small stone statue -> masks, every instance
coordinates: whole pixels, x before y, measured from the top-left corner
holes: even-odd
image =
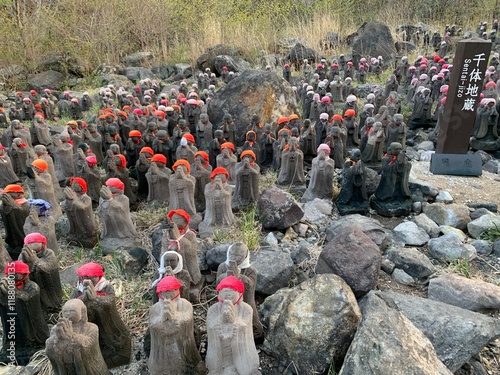
[[[59,244],[58,246],[55,230],[55,225],[56,219],[51,215],[50,210],[51,207],[49,203],[43,200],[31,199],[28,202],[30,206],[30,214],[26,219],[23,227],[25,235],[32,233],[41,233],[47,240],[47,247],[53,251],[57,257],[59,254]]]
[[[211,177],[212,182],[206,185],[205,189],[206,209],[204,219],[199,225],[199,234],[201,238],[205,238],[211,236],[214,230],[218,228],[230,227],[236,224],[237,220],[231,209],[231,199],[233,188],[227,183],[229,176],[228,172],[223,168],[219,167],[214,169],[210,177]]]
[[[184,267],[183,257],[178,251],[166,251],[161,255],[160,262],[160,266],[153,282],[152,287],[156,287],[159,282],[166,276],[174,276],[182,285],[180,288],[180,297],[189,300],[190,298],[190,290],[191,278],[188,271]],[[158,298],[156,293],[153,293],[153,303],[158,302]]]
[[[5,275],[0,281],[0,314],[3,330],[3,344],[0,353],[0,361],[6,363],[16,362],[20,365],[24,366],[29,362],[30,358],[35,352],[44,348],[45,342],[49,335],[49,330],[45,320],[40,300],[40,290],[37,284],[28,278],[30,273],[28,265],[18,260],[6,264]],[[14,345],[14,354],[9,348]],[[12,304],[12,296],[14,296],[15,305]],[[13,338],[8,332],[14,332]]]
[[[70,229],[66,237],[67,242],[75,242],[86,248],[92,248],[98,243],[98,228],[92,207],[92,200],[87,194],[87,183],[81,178],[75,177],[70,180],[71,187],[66,187],[64,191],[65,199],[61,204],[68,218]]]
[[[52,178],[48,171],[48,164],[44,160],[40,159],[35,159],[31,164],[34,173],[35,189],[34,195],[36,199],[41,199],[47,201],[51,205],[53,214],[56,218],[60,217],[62,214],[61,208],[56,198],[54,187],[52,183]]]
[[[345,133],[344,134],[339,126],[332,126],[329,135],[326,137],[325,142],[330,148],[330,157],[334,162],[335,168],[339,169],[343,165],[344,159],[344,151],[345,145],[343,140]]]
[[[157,204],[168,203],[169,194],[167,193],[169,189],[169,180],[171,173],[170,169],[166,168],[167,160],[165,156],[161,154],[155,154],[151,159],[150,168],[146,174],[146,178],[148,183],[148,202],[159,203]]]
[[[98,211],[101,217],[102,222],[101,245],[101,249],[106,253],[111,253],[120,248],[133,248],[138,245],[138,241],[136,229],[131,219],[129,207],[129,200],[124,194],[124,186],[123,182],[116,178],[111,178],[106,181],[106,186],[101,189],[101,198]]]
[[[381,179],[376,191],[370,202],[370,206],[376,210],[379,215],[390,217],[395,216],[404,216],[410,213],[412,205],[412,197],[409,188],[409,176],[411,165],[404,152],[400,143],[394,142],[389,147],[388,152],[384,157],[382,161],[382,168]]]
[[[311,177],[308,188],[307,189],[302,197],[302,202],[314,200],[315,198],[332,200],[333,196],[333,178],[335,166],[334,161],[330,157],[330,147],[325,144],[320,144],[317,150],[317,156],[312,160]]]
[[[281,152],[281,168],[278,176],[277,183],[278,186],[286,187],[289,186],[297,192],[304,191],[306,182],[303,167],[303,153],[298,147],[298,139],[295,137],[291,137],[287,147]]]
[[[147,200],[149,193],[149,187],[147,178],[147,174],[150,168],[151,164],[151,159],[155,153],[151,147],[146,146],[140,150],[138,159],[135,166],[135,171],[137,179],[137,183],[138,187],[137,192],[137,198],[140,200]],[[168,162],[167,157],[162,154],[158,154],[165,157],[165,161]]]
[[[351,150],[350,158],[348,158],[344,164],[342,184],[340,192],[336,202],[337,207],[341,215],[354,214],[358,213],[363,215],[367,213],[369,207],[369,203],[366,188],[366,171],[363,163],[360,159],[361,153],[359,149]]]
[[[29,215],[30,209],[29,203],[24,197],[24,189],[19,185],[12,184],[7,186],[3,189],[2,196],[2,204],[0,207],[0,212],[6,234],[5,241],[10,256],[14,259],[18,259],[24,244],[24,239],[25,235],[23,227],[27,216]]]
[[[67,132],[63,132],[58,139],[54,139],[54,143],[55,147],[53,152],[54,162],[56,177],[60,184],[63,183],[63,187],[67,179],[68,179],[75,175],[73,160],[73,146],[70,142],[70,137]]]
[[[185,210],[191,217],[192,227],[196,230],[202,219],[201,215],[197,214],[194,199],[194,192],[196,183],[196,179],[190,175],[190,165],[186,160],[180,159],[173,166],[174,174],[170,177],[169,184],[169,191],[170,195],[169,204],[169,211],[177,209]]]
[[[148,361],[148,367],[150,375],[186,375],[205,374],[206,370],[196,346],[194,335],[194,323],[193,308],[190,302],[180,296],[180,289],[182,285],[174,276],[167,276],[158,283],[156,290],[159,300],[150,308],[149,323],[149,328],[151,335],[151,349]]]
[[[14,167],[11,158],[7,155],[7,151],[4,146],[0,144],[0,187],[4,187],[10,184],[13,184],[19,181],[19,178],[14,171]]]
[[[393,121],[389,123],[387,130],[387,136],[386,147],[392,143],[397,142],[401,144],[404,152],[406,148],[406,143],[407,127],[403,120],[403,115],[398,113],[393,116]]]
[[[20,256],[20,260],[27,264],[30,270],[30,278],[40,287],[40,299],[43,311],[46,313],[58,313],[61,307],[62,303],[63,292],[59,274],[59,265],[58,260],[55,254],[51,249],[47,248],[47,239],[41,233],[31,233],[26,236],[24,240],[25,245]]]
[[[79,281],[70,298],[77,298],[84,302],[88,313],[88,320],[96,325],[99,329],[99,345],[105,362],[108,368],[112,368],[130,363],[131,353],[131,341],[130,332],[121,319],[116,306],[114,289],[110,282],[104,278],[104,269],[97,263],[90,262],[77,269],[77,273],[79,276]]]
[[[384,130],[382,126],[382,123],[377,121],[373,125],[369,132],[368,136],[367,143],[361,154],[361,159],[364,163],[377,164],[382,160],[383,152],[385,141],[385,137]]]
[[[251,306],[241,300],[244,293],[244,282],[233,276],[228,276],[220,282],[217,288],[219,301],[210,307],[207,314],[207,321],[208,344],[206,362],[209,372],[216,374],[260,375],[259,366],[259,357],[254,342],[252,328],[253,311]]]
[[[205,211],[206,205],[204,191],[205,191],[205,187],[210,181],[210,176],[212,171],[212,167],[209,163],[209,158],[208,154],[204,151],[198,151],[195,155],[195,163],[191,165],[191,174],[196,180],[194,197],[196,209],[199,213]]]
[[[19,177],[25,177],[27,174],[27,165],[29,165],[28,161],[31,148],[26,147],[28,146],[23,142],[21,138],[14,138],[11,146],[10,153],[11,158],[13,165],[14,173]]]
[[[231,186],[235,184],[236,174],[236,170],[237,158],[234,154],[235,148],[233,143],[229,142],[225,142],[220,146],[221,150],[221,154],[217,156],[216,161],[217,159],[217,167],[221,167],[226,169],[229,175],[228,182]]]
[[[243,301],[250,305],[253,311],[253,323],[252,321],[254,339],[256,343],[262,342],[264,338],[264,334],[263,327],[260,321],[255,301],[255,290],[257,279],[257,270],[250,264],[250,252],[248,248],[244,243],[239,242],[228,246],[226,261],[220,264],[217,271],[217,283],[219,283],[228,276],[234,276],[243,282],[244,286],[244,290]]]
[[[98,205],[100,197],[100,191],[102,187],[101,175],[100,171],[97,167],[97,159],[95,155],[91,155],[86,157],[78,176],[82,178],[86,181],[88,190],[87,193],[90,198],[91,198],[93,207]]]
[[[237,164],[236,171],[236,179],[235,190],[232,197],[232,209],[236,211],[247,207],[257,202],[260,195],[259,192],[260,168],[258,164],[256,164],[256,156],[252,150],[245,150],[240,154],[241,162]]]
[[[496,103],[495,99],[487,98],[481,101],[477,110],[475,124],[473,130],[473,136],[470,143],[472,149],[493,152],[500,149],[500,144],[497,124],[499,115],[495,107]]]
[[[176,251],[182,253],[183,259],[183,268],[188,271],[191,279],[190,290],[190,301],[195,302],[199,300],[199,293],[204,281],[199,268],[196,235],[189,227],[190,221],[190,215],[185,211],[181,209],[169,211],[168,216],[168,221],[162,239],[162,249],[169,251]]]
[[[62,311],[62,316],[56,325],[52,328],[50,336],[46,342],[46,353],[52,365],[55,375],[77,374],[96,375],[106,375],[110,374],[102,355],[99,345],[99,328],[94,324],[88,322],[86,305],[80,300],[76,299],[71,299],[64,304]]]

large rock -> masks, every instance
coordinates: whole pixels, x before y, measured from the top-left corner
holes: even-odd
[[[132,81],[131,81],[125,76],[117,74],[105,74],[100,77],[101,80],[103,85],[113,84],[116,87],[129,87],[133,85]]]
[[[305,213],[304,216],[304,220],[314,224],[321,224],[324,220],[329,218],[332,212],[333,206],[330,200],[315,198],[314,200],[304,203],[303,208]]]
[[[352,43],[353,56],[359,56],[363,57],[370,56],[382,56],[386,63],[394,60],[396,53],[395,44],[388,26],[381,22],[377,21],[369,21],[371,22],[366,22],[358,29],[357,34]]]
[[[333,275],[318,275],[291,289],[283,289],[265,300],[262,306],[262,312],[268,331],[264,345],[285,367],[294,362],[295,371],[299,374],[315,374],[323,373],[329,366],[330,362],[339,362],[343,359],[356,330],[360,317],[360,311],[353,293],[347,285],[340,277]]]
[[[122,58],[122,62],[128,66],[141,66],[145,64],[150,62],[153,59],[154,55],[152,52],[148,52],[146,51],[144,52],[137,52],[126,56]]]
[[[57,90],[61,89],[66,78],[65,74],[52,70],[48,70],[46,71],[28,76],[27,82],[30,89],[34,89],[38,91],[48,88],[52,89]]]
[[[257,210],[264,229],[275,230],[284,230],[298,223],[302,219],[304,212],[291,194],[282,190],[275,186],[272,187],[263,191],[257,203]]]
[[[266,249],[262,249],[256,252],[251,252],[251,262],[257,271],[257,277],[256,292],[266,295],[272,295],[280,289],[288,286],[294,267],[293,261],[289,253],[281,251],[277,251]]]
[[[396,238],[402,240],[405,245],[414,246],[423,246],[428,242],[430,238],[426,231],[418,226],[413,222],[409,221],[405,221],[396,226],[393,230]]]
[[[290,50],[283,60],[284,62],[288,62],[298,67],[302,66],[304,60],[308,60],[310,62],[315,62],[317,59],[317,53],[313,49],[306,47],[300,43],[296,43],[294,47]]]
[[[338,375],[381,375],[394,374],[417,375],[453,375],[439,359],[431,343],[424,335],[403,313],[391,299],[375,292],[371,292],[361,301],[362,319],[355,335],[341,369]]]
[[[490,213],[492,214],[486,214],[472,221],[467,224],[467,229],[470,236],[474,238],[478,238],[485,231],[491,229],[500,228],[500,216]]]
[[[215,46],[207,48],[204,53],[197,58],[196,62],[197,68],[203,71],[207,68],[210,68],[213,73],[217,70],[215,66],[214,61],[216,57],[221,55],[234,56],[240,56],[240,51],[233,47],[220,44]]]
[[[379,247],[357,226],[341,228],[333,240],[327,243],[321,252],[315,270],[317,274],[332,273],[342,277],[351,288],[357,297],[361,297],[376,287],[382,259]]]
[[[247,70],[216,92],[214,96],[208,105],[208,114],[212,123],[216,126],[221,123],[225,112],[231,114],[236,125],[236,135],[237,143],[243,141],[247,130],[247,126],[251,123],[251,118],[254,114],[258,114],[262,123],[270,123],[277,120],[280,116],[287,116],[292,113],[297,113],[297,105],[295,96],[290,85],[275,73],[270,71],[263,71]]]
[[[147,78],[155,78],[150,68],[138,67],[128,67],[121,71],[120,72],[120,73],[127,77],[130,81],[135,82]]]
[[[454,373],[473,356],[479,353],[485,345],[500,336],[500,321],[481,314],[476,313],[444,303],[406,294],[397,293],[390,291],[376,293],[391,298],[416,327],[421,330],[431,342],[440,360]]]
[[[474,259],[477,255],[476,249],[472,245],[464,244],[462,238],[458,235],[452,232],[450,232],[440,237],[432,239],[428,242],[429,253],[436,259],[446,261],[450,261],[458,259]]]
[[[456,204],[437,204],[429,204],[423,206],[423,211],[428,217],[439,225],[448,225],[462,230],[466,228],[468,223],[470,222],[469,210],[466,205]]]
[[[245,71],[250,69],[250,63],[246,61],[242,58],[237,56],[219,55],[214,58],[213,63],[217,73],[221,74],[224,66],[226,66],[229,71],[237,72],[241,73]]]
[[[431,299],[460,307],[468,310],[480,312],[487,312],[500,309],[500,287],[493,284],[479,280],[470,279],[454,274],[444,274],[431,280],[428,289],[428,297]]]
[[[390,232],[384,228],[378,220],[357,214],[352,215],[347,215],[333,221],[327,229],[326,232],[326,238],[328,242],[334,239],[342,228],[349,228],[355,225],[359,227],[371,240],[377,244],[382,251],[387,247],[390,241]]]
[[[412,221],[419,227],[425,230],[428,235],[432,238],[439,236],[440,232],[439,227],[434,221],[429,218],[426,214],[423,213],[418,215],[411,218],[411,222]]]
[[[227,257],[227,250],[231,244],[227,243],[221,244],[216,244],[206,249],[205,256],[205,262],[208,269],[216,271],[221,263],[225,262]]]
[[[391,261],[397,268],[404,271],[415,279],[420,281],[424,281],[437,270],[427,256],[414,248],[406,248],[390,247],[384,256]]]

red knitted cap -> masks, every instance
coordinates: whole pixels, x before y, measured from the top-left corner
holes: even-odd
[[[4,272],[6,275],[11,274],[28,274],[30,273],[29,266],[25,263],[21,261],[17,260],[15,261],[7,264]]]
[[[178,290],[182,287],[182,284],[173,276],[166,276],[159,282],[156,288],[156,292],[158,293],[162,292]]]
[[[151,158],[151,162],[160,162],[164,164],[168,163],[167,162],[167,158],[162,154],[156,154]]]
[[[226,181],[229,177],[229,174],[225,168],[221,167],[216,167],[212,172],[210,178],[213,179],[214,179],[216,175],[220,174],[224,174],[226,177]]]
[[[102,266],[98,264],[93,262],[89,262],[76,270],[77,274],[80,276],[85,277],[83,276],[92,277],[100,277],[104,276],[104,271]]]
[[[118,189],[124,190],[124,184],[120,179],[116,178],[111,178],[106,181],[106,186],[110,187],[114,187]]]
[[[70,184],[72,184],[74,182],[78,183],[78,185],[80,185],[85,193],[87,193],[87,185],[86,181],[82,178],[78,177],[72,177],[74,178],[70,178]]]
[[[233,276],[228,276],[221,281],[215,290],[219,291],[225,288],[229,288],[234,290],[240,293],[244,293],[244,285],[242,281],[237,278]]]
[[[24,244],[39,243],[47,244],[47,240],[46,237],[39,233],[32,233],[27,235],[26,235],[24,239]]]
[[[170,220],[172,220],[173,215],[176,214],[182,216],[187,221],[187,225],[189,225],[190,221],[190,216],[185,210],[181,209],[177,209],[175,210],[171,210],[167,215]]]

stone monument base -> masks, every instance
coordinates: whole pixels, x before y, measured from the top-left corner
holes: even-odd
[[[412,207],[412,203],[413,203],[411,199],[402,200],[380,201],[373,196],[370,201],[370,207],[374,209],[378,214],[385,217],[406,216],[410,214]]]
[[[369,202],[367,201],[365,202],[358,202],[347,205],[336,203],[337,208],[339,212],[342,216],[354,214],[359,214],[364,215],[368,212],[369,208]]]
[[[475,150],[480,150],[488,152],[494,152],[500,150],[500,139],[494,140],[481,140],[483,139],[478,140],[473,138],[470,142],[470,145],[471,149]]]

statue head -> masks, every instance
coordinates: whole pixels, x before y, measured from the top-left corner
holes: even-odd
[[[168,134],[166,130],[159,130],[156,136],[158,140],[164,141],[168,139]]]
[[[38,257],[42,256],[47,244],[47,240],[46,237],[39,233],[34,232],[36,233],[31,233],[25,236],[24,241],[24,246],[31,249],[35,251]]]
[[[357,162],[359,161],[361,156],[361,152],[360,149],[356,148],[355,148],[351,150],[350,155],[350,159],[355,162]]]
[[[183,285],[173,276],[166,276],[157,284],[156,289],[159,299],[165,301],[165,300],[169,301],[174,300],[180,296],[180,289]]]
[[[212,172],[210,177],[213,182],[212,184],[218,189],[222,189],[223,186],[227,181],[229,177],[229,174],[225,168],[221,167],[216,167]]]
[[[224,113],[223,120],[225,123],[229,123],[233,121],[232,116],[230,114],[226,113],[225,115]]]
[[[271,130],[271,124],[267,123],[267,125],[266,123],[264,127],[264,131],[266,134],[270,134]]]
[[[77,193],[81,194],[87,192],[87,185],[86,181],[82,178],[78,177],[75,177],[70,179],[71,189]]]
[[[318,158],[322,160],[328,159],[331,151],[330,147],[326,144],[322,144],[318,146],[317,151]]]
[[[228,276],[221,281],[217,287],[219,301],[223,303],[226,302],[231,302],[233,305],[238,303],[241,299],[243,295],[244,291],[244,285],[242,281],[237,278],[233,276]]]
[[[251,150],[246,150],[242,152],[240,156],[242,163],[246,166],[251,165],[255,162],[256,158],[255,153]]]
[[[288,143],[289,147],[290,152],[291,151],[295,151],[297,148],[298,143],[298,139],[299,138],[291,136]]]
[[[182,270],[183,263],[183,260],[182,256],[179,252],[175,251],[168,251],[163,254],[164,264],[166,266],[170,267],[173,271],[174,275]],[[181,269],[176,269],[179,267]]]
[[[242,268],[247,268],[250,266],[249,259],[249,250],[246,244],[241,242],[237,242],[229,246],[227,252],[226,260],[226,264],[229,265],[232,263],[236,264],[237,266],[241,268],[240,265],[245,265],[247,266]],[[247,265],[243,263],[248,263]]]
[[[219,140],[219,141],[223,139],[223,131],[219,129],[217,130],[216,130],[214,134],[215,138]]]
[[[207,124],[209,121],[209,116],[207,114],[203,113],[200,116],[200,120],[203,124]]]
[[[254,114],[251,119],[251,123],[252,125],[256,125],[258,124],[260,120],[258,115],[256,114]]]
[[[252,130],[251,130],[246,133],[246,140],[249,142],[254,142],[256,138],[256,133]]]
[[[99,264],[93,262],[89,262],[80,267],[76,271],[79,277],[78,285],[77,286],[80,291],[83,291],[83,286],[86,280],[90,282],[95,286],[101,279],[104,275],[104,271],[103,267]]]
[[[185,231],[190,222],[190,215],[184,210],[180,209],[176,209],[169,212],[167,216],[169,222],[176,225],[179,230],[181,233]]]
[[[120,153],[120,148],[118,144],[114,143],[112,144],[111,144],[109,148],[115,156],[116,155]]]
[[[13,199],[17,199],[23,197],[25,193],[24,190],[21,185],[13,184],[9,184],[11,185],[8,185],[3,189],[2,194],[7,194],[13,198]]]
[[[312,122],[308,119],[305,119],[303,125],[305,129],[306,127],[306,129],[310,127],[311,123]]]
[[[187,123],[185,119],[180,119],[178,123],[178,124],[181,129],[185,129],[187,127]]]
[[[111,124],[108,128],[108,130],[110,134],[111,136],[112,134],[112,136],[117,134],[117,130],[118,131],[116,126],[112,125]]]
[[[403,115],[401,114],[395,114],[393,117],[394,122],[398,125],[402,124],[403,120]]]
[[[172,167],[174,171],[177,178],[183,178],[190,173],[190,165],[188,161],[184,159],[180,159],[176,161]]]
[[[394,155],[399,155],[403,148],[401,144],[401,143],[396,142],[392,142],[389,147],[388,153]]]
[[[86,306],[82,300],[78,299],[70,299],[63,305],[61,315],[65,318],[69,320],[74,324],[81,322],[87,322],[87,310]]]
[[[221,150],[221,152],[224,157],[228,157],[233,154],[235,150],[234,145],[230,142],[226,142],[222,144],[220,148]]]
[[[333,126],[330,131],[331,136],[334,138],[338,138],[340,134],[340,128],[337,126]]]

